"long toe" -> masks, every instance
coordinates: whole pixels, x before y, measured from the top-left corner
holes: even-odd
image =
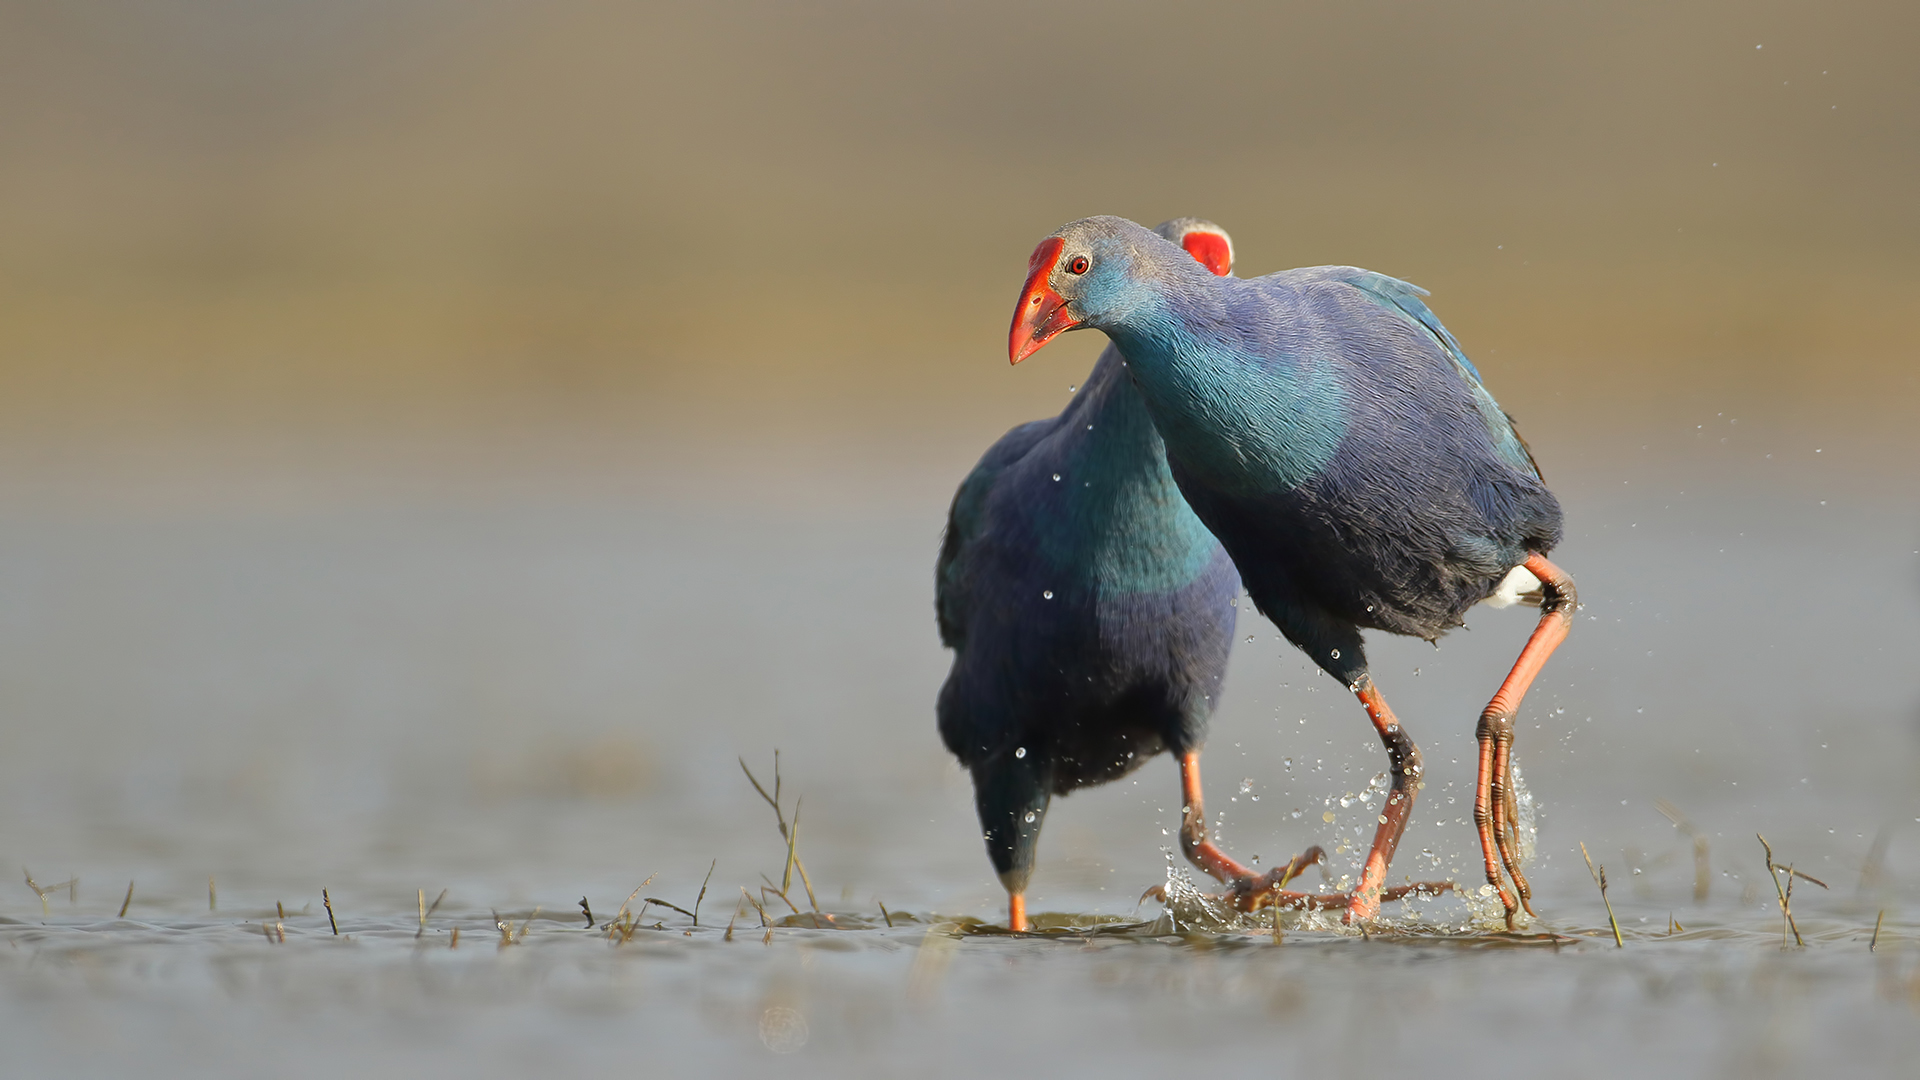
[[[1259,890],[1256,882],[1242,882],[1227,891],[1226,897],[1237,909],[1250,912],[1269,907],[1286,910],[1344,911],[1344,921],[1350,925],[1377,918],[1381,904],[1400,900],[1410,896],[1437,896],[1455,889],[1453,882],[1418,882],[1382,889],[1370,904],[1362,904],[1358,892],[1314,894],[1271,888]]]

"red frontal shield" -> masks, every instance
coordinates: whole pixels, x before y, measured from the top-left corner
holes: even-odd
[[[1061,253],[1063,242],[1059,237],[1051,237],[1041,243],[1030,258],[1029,271],[1010,329],[1009,352],[1011,363],[1016,364],[1037,351],[1055,336],[1079,323],[1066,308],[1066,301],[1049,286],[1050,279]]]

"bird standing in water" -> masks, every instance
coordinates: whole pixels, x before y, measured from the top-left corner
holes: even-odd
[[[1244,280],[1201,273],[1173,244],[1125,219],[1098,216],[1067,224],[1035,249],[1010,332],[1010,359],[1017,364],[1063,330],[1099,328],[1128,359],[1127,371],[1163,440],[1172,477],[1196,514],[1230,552],[1254,602],[1297,647],[1358,696],[1390,756],[1392,782],[1359,883],[1351,894],[1319,897],[1281,891],[1273,875],[1236,880],[1233,893],[1242,905],[1342,906],[1349,924],[1377,916],[1387,871],[1423,777],[1419,752],[1369,676],[1360,630],[1375,629],[1436,640],[1477,603],[1538,602],[1541,619],[1510,674],[1481,716],[1474,814],[1489,884],[1498,892],[1511,928],[1521,907],[1531,915],[1530,890],[1519,865],[1510,776],[1514,716],[1529,685],[1569,629],[1576,602],[1572,579],[1545,558],[1561,537],[1561,511],[1527,449],[1453,337],[1407,283],[1352,267],[1317,267]]]
[[[1168,470],[1162,443],[1116,349],[1109,347],[1061,415],[1016,427],[989,449],[955,495],[936,571],[937,611],[942,641],[956,653],[937,708],[943,742],[973,774],[977,809],[991,861],[1009,895],[1009,929],[1026,930],[1024,896],[1050,797],[1122,777],[1165,749],[1180,763],[1183,800],[1182,847],[1190,861],[1224,881],[1249,879],[1255,872],[1224,855],[1207,837],[1198,764],[1209,718],[1217,703],[1234,632],[1240,580],[1225,550],[1187,506]],[[1160,225],[1156,239],[1200,275],[1226,275],[1232,264],[1231,240],[1218,226],[1193,218]],[[1290,875],[1321,856],[1317,847],[1286,865]]]

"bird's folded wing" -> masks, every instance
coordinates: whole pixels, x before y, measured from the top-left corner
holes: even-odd
[[[1421,299],[1427,291],[1407,282],[1370,271],[1358,270],[1344,279],[1375,303],[1396,316],[1410,321],[1426,331],[1449,359],[1471,394],[1496,449],[1511,466],[1538,479],[1540,471],[1527,446],[1516,430],[1511,416],[1504,412],[1482,383],[1479,373],[1457,341]]]
[[[958,489],[952,502],[936,568],[936,614],[943,645],[958,649],[965,640],[968,617],[974,606],[968,590],[967,556],[979,545],[988,524],[986,511],[988,497],[1006,469],[1017,462],[1058,425],[1058,417],[1030,422],[1016,427],[991,446]]]

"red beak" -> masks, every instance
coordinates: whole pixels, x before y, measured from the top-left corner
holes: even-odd
[[[1065,308],[1066,301],[1048,285],[1064,243],[1059,237],[1053,237],[1042,242],[1031,255],[1029,271],[1010,329],[1009,350],[1011,363],[1017,364],[1037,351],[1056,335],[1080,324]]]

